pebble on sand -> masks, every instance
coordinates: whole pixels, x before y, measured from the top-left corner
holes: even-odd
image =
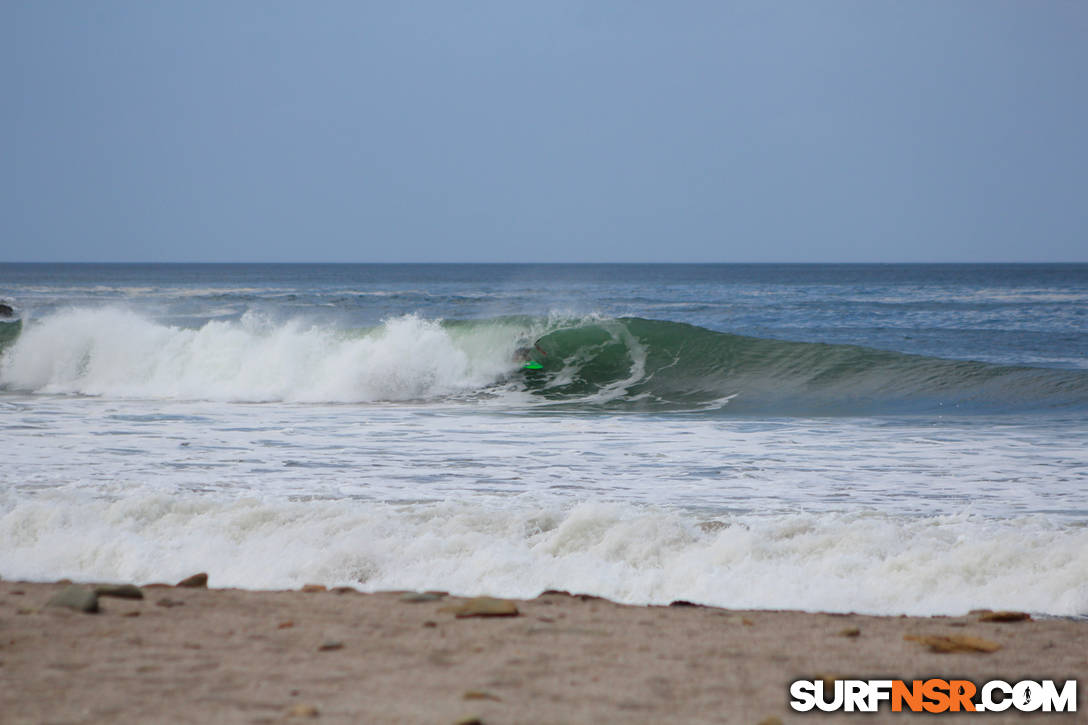
[[[131,584],[104,584],[95,586],[94,591],[99,597],[110,597],[126,599],[140,600],[145,597],[139,587]]]
[[[407,592],[399,596],[399,601],[407,603],[417,603],[438,601],[444,598],[445,595],[427,592]]]
[[[468,690],[463,693],[462,699],[467,700],[490,700],[499,702],[503,701],[498,696],[488,692],[477,690]]]
[[[176,584],[177,587],[194,588],[206,588],[208,583],[208,573],[201,573],[195,574],[182,580]]]
[[[48,600],[46,607],[59,607],[68,608],[87,613],[97,613],[99,610],[97,593],[90,589],[75,585],[71,585],[62,590]]]
[[[477,597],[460,603],[441,608],[439,611],[453,613],[457,618],[478,617],[503,617],[516,616],[520,613],[514,601],[484,597]]]
[[[940,653],[990,653],[1001,649],[1001,644],[985,639],[969,635],[909,635],[904,635],[904,640],[917,642],[928,647],[931,652]]]
[[[979,622],[1018,622],[1031,620],[1031,615],[1025,612],[1013,611],[993,611],[980,613]]]
[[[317,707],[309,704],[299,703],[290,707],[287,712],[287,717],[296,718],[315,718],[319,717],[320,713]]]

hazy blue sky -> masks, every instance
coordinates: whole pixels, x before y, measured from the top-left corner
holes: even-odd
[[[0,259],[12,261],[1086,261],[1088,255],[1088,2],[973,0],[736,2],[536,1],[456,2],[2,1],[3,60],[0,72],[0,131],[4,138]]]

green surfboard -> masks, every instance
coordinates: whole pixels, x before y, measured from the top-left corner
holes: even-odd
[[[524,364],[523,368],[527,370],[540,370],[543,366],[539,362],[535,361],[529,361]]]

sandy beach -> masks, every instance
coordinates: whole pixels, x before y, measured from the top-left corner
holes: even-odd
[[[4,723],[174,722],[257,723],[309,720],[334,723],[537,723],[680,722],[765,723],[862,718],[867,722],[896,722],[912,716],[883,709],[877,714],[796,713],[789,709],[789,683],[797,678],[958,678],[972,680],[1071,679],[1088,673],[1088,622],[1065,619],[992,622],[980,613],[950,617],[882,617],[778,611],[734,611],[698,606],[641,607],[555,591],[530,600],[473,601],[434,593],[359,593],[352,590],[253,591],[153,585],[141,587],[142,600],[97,596],[97,614],[47,604],[70,584],[1,581],[0,586],[0,707]],[[923,638],[936,636],[983,644],[992,651],[934,652]],[[1045,715],[1047,722],[1084,722],[1083,692],[1078,713]],[[1018,722],[1025,716],[1015,711],[985,714],[987,723]],[[970,715],[945,713],[942,720],[965,721]],[[471,616],[475,605],[500,616]]]

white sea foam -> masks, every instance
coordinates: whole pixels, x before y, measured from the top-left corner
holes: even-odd
[[[677,598],[721,606],[917,614],[960,613],[976,607],[1010,608],[1057,615],[1088,615],[1088,527],[1055,525],[1035,516],[996,520],[966,516],[896,517],[876,513],[750,515],[719,518],[711,525],[690,514],[655,508],[588,502],[571,505],[532,503],[502,508],[464,503],[397,505],[355,501],[313,502],[232,500],[140,494],[115,501],[49,495],[0,509],[0,572],[5,578],[148,581],[177,580],[200,569],[209,572],[213,586],[253,588],[295,587],[308,582],[354,586],[368,590],[439,587],[458,593],[532,597],[549,587],[596,594],[624,602],[662,604]]]
[[[394,318],[367,334],[350,334],[332,327],[313,325],[297,320],[274,324],[257,313],[247,313],[238,321],[209,321],[197,330],[156,323],[126,309],[71,309],[50,316],[29,327],[0,361],[0,384],[17,391],[151,398],[247,401],[350,402],[430,399],[486,387],[515,369],[512,354],[516,341],[516,331],[492,328],[469,331],[450,331],[434,321],[411,315]]]

